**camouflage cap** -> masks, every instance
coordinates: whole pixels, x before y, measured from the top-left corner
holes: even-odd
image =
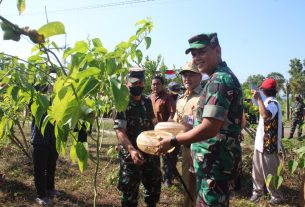
[[[145,79],[145,69],[144,69],[140,67],[131,67],[128,71],[127,77],[127,81],[131,83],[134,83],[138,81],[143,81],[144,83]]]
[[[188,62],[183,65],[181,69],[182,69],[179,73],[179,74],[183,74],[185,72],[190,71],[195,73],[199,73],[200,75],[200,73],[197,67],[191,62]]]
[[[190,47],[184,52],[187,54],[193,49],[198,49],[203,48],[208,45],[212,45],[215,46],[219,45],[218,36],[217,38],[217,33],[203,33],[198,35],[197,35],[193,37],[188,40]]]

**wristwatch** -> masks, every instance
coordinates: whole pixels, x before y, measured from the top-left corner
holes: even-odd
[[[173,147],[177,147],[179,144],[176,138],[176,136],[173,136],[170,141],[170,145]]]

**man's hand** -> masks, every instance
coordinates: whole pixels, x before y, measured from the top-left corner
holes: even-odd
[[[252,96],[255,100],[259,100],[257,99],[261,98],[260,94],[258,90],[251,90],[252,94]]]
[[[193,127],[194,126],[187,123],[183,122],[180,123],[183,125],[184,125],[184,132],[186,132],[192,129]]]
[[[134,164],[139,165],[143,164],[144,160],[144,158],[141,153],[137,150],[135,149],[131,149],[133,150],[129,150],[131,151],[129,152],[133,161]]]
[[[171,137],[165,137],[167,138],[163,138],[159,143],[158,142],[156,146],[157,148],[156,153],[159,155],[166,154],[169,149],[173,147],[171,145],[170,143]]]

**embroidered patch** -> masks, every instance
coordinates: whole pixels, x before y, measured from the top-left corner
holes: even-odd
[[[219,90],[219,84],[217,83],[211,83],[209,86],[209,93],[214,94]]]

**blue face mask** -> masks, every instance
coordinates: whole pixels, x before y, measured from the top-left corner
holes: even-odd
[[[132,86],[134,87],[129,87],[130,94],[134,96],[137,96],[141,95],[144,89],[144,87],[136,86]]]

